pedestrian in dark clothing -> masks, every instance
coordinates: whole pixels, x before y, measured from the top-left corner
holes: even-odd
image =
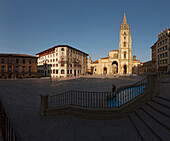
[[[115,92],[116,88],[116,87],[113,83],[112,88],[112,92]]]
[[[116,87],[113,83],[112,87],[112,91],[114,98],[116,95],[115,90],[116,92]]]

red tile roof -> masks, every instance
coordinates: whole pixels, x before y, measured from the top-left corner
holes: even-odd
[[[58,45],[53,47],[52,47],[43,51],[36,54],[37,55],[38,55],[49,50],[54,50],[55,48],[62,47],[67,47],[73,49],[82,53],[88,56],[88,54],[79,50],[68,45]]]
[[[141,61],[139,60],[134,60],[133,58],[133,61]]]
[[[34,58],[39,58],[37,57],[32,55],[20,54],[12,54],[2,53],[1,55],[0,53],[0,57],[10,57],[8,56],[17,57],[21,57]]]
[[[112,50],[110,52],[118,51],[117,52],[119,51],[117,50]]]
[[[93,62],[91,63],[93,64],[98,63],[98,60],[97,60]]]
[[[100,58],[103,59],[108,59],[110,57],[103,57],[105,58]]]

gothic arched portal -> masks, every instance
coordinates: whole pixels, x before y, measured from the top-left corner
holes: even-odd
[[[113,67],[112,68],[113,75],[114,74],[118,73],[118,65],[117,61],[113,61],[112,64]]]
[[[107,69],[108,68],[104,67],[103,72],[103,74],[107,74]]]

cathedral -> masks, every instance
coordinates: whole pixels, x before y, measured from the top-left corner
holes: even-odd
[[[89,57],[88,64],[88,72],[92,73],[91,74],[105,75],[120,74],[118,75],[128,74],[132,74],[132,68],[140,64],[140,60],[136,60],[136,56],[134,55],[132,60],[132,44],[130,30],[128,22],[127,24],[126,15],[124,11],[124,15],[123,22],[121,25],[120,29],[119,46],[119,50],[115,50],[109,51],[109,55],[108,56],[95,61],[92,61],[91,56]]]

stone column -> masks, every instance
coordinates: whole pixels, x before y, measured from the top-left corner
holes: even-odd
[[[43,116],[45,116],[45,111],[48,107],[48,96],[50,95],[40,95],[41,101],[41,103],[39,109],[39,114]]]

